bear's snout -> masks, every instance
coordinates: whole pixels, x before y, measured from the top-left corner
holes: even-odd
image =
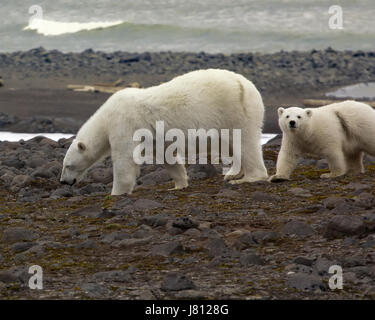
[[[296,122],[293,120],[292,119],[289,123],[290,128],[296,128]]]

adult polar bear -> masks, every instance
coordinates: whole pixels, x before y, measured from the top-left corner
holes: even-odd
[[[277,170],[275,175],[271,176],[269,180],[275,182],[285,180],[289,180],[291,174],[297,164],[300,157],[304,154],[313,154],[321,157],[327,159],[330,169],[330,173],[321,174],[321,178],[328,178],[340,176],[346,173],[364,173],[363,160],[363,153],[365,152],[375,156],[375,112],[369,105],[354,101],[343,101],[345,102],[335,103],[314,109],[290,108],[285,109],[281,108],[278,109],[279,117],[279,124],[283,133],[282,143],[277,162]]]
[[[252,182],[269,178],[263,161],[261,143],[261,135],[264,113],[264,107],[260,93],[253,84],[241,75],[226,70],[214,69],[194,71],[177,77],[166,83],[145,89],[124,89],[112,95],[80,129],[65,156],[60,181],[71,185],[80,180],[89,167],[99,160],[110,154],[113,162],[113,182],[112,195],[131,194],[140,171],[139,165],[133,161],[133,151],[137,144],[133,140],[133,133],[139,129],[147,129],[155,133],[155,121],[164,121],[166,131],[172,128],[177,128],[183,131],[187,138],[187,129],[241,129],[242,142],[241,149],[241,171],[244,176],[240,179],[231,181],[231,183]],[[181,164],[165,165],[171,177],[174,181],[176,190],[189,186],[185,166]],[[224,178],[229,179],[234,178],[230,169]]]

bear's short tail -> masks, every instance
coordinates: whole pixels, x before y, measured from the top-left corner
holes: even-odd
[[[344,117],[339,111],[335,111],[335,114],[339,121],[344,133],[348,140],[349,139],[354,137],[354,133],[348,122],[346,121]]]
[[[251,109],[253,108],[253,107],[261,109],[264,113],[264,106],[262,98],[259,92],[253,83],[246,79],[247,78],[241,77],[243,78],[237,80],[239,88],[239,95],[240,93],[239,99],[243,109],[244,114],[249,117],[253,117],[254,115]],[[263,119],[260,120],[263,122]]]

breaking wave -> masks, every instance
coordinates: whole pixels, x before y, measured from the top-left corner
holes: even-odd
[[[79,22],[61,22],[49,20],[41,19],[34,18],[23,30],[31,30],[35,31],[39,34],[46,36],[57,36],[72,33],[76,33],[82,31],[88,31],[98,29],[102,29],[117,26],[124,23],[124,21],[102,22],[87,22],[83,23]]]

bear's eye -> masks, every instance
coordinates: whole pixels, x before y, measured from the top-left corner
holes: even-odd
[[[289,118],[289,115],[287,115],[286,118]]]
[[[301,116],[298,116],[298,119],[301,119]]]

